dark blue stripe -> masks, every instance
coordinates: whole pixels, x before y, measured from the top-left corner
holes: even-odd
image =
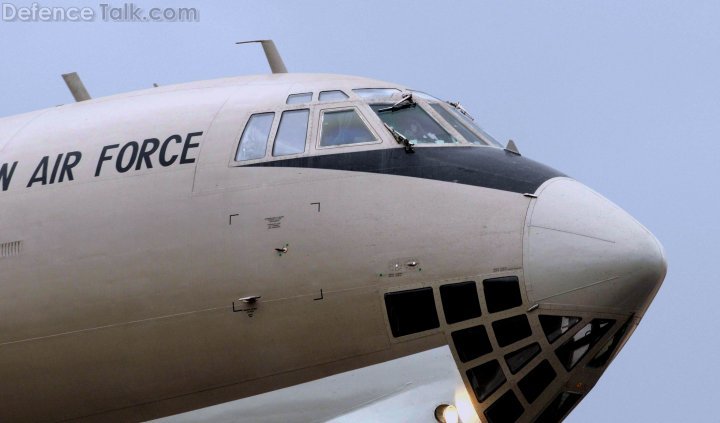
[[[364,172],[412,177],[465,184],[520,193],[534,193],[541,184],[551,178],[565,175],[549,167],[534,161],[498,148],[466,146],[468,147],[432,147],[416,148],[414,154],[408,154],[401,148],[383,149],[294,158],[253,164],[247,166],[312,168]]]

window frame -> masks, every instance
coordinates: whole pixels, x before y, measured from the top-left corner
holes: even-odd
[[[271,154],[272,146],[274,138],[279,122],[278,108],[257,108],[243,114],[241,118],[237,121],[241,123],[235,131],[233,146],[230,156],[229,167],[238,167],[253,164],[267,160],[269,154]],[[240,147],[241,138],[252,116],[256,114],[273,113],[274,116],[266,146],[265,154],[261,158],[255,159],[237,161],[237,152]]]
[[[432,108],[428,102],[423,99],[413,99],[416,104],[415,108],[418,107],[430,117],[435,123],[452,137],[456,139],[456,143],[435,144],[431,143],[419,143],[414,145],[414,147],[428,147],[441,146],[445,147],[476,146],[481,146],[483,145],[473,144],[468,141],[451,125],[447,122]],[[385,122],[380,117],[371,106],[382,105],[391,106],[393,101],[386,99],[379,100],[377,99],[371,99],[371,101],[364,102],[368,107],[376,116],[381,123]]]
[[[333,89],[318,90],[317,99],[317,103],[319,104],[336,103],[350,101],[351,99],[350,95],[346,92],[344,88],[335,88]],[[345,97],[340,99],[322,100],[321,101],[321,97],[323,93],[332,93],[337,92],[342,93]]]
[[[247,115],[241,128],[239,134],[235,136],[236,141],[232,161],[235,163],[254,163],[265,159],[268,154],[268,147],[271,142],[274,133],[276,129],[277,121],[278,117],[276,111],[262,111],[260,112],[252,112]],[[273,116],[265,145],[265,152],[262,157],[243,160],[238,160],[237,156],[242,142],[242,138],[248,128],[248,126],[253,116],[263,115],[266,114],[272,114]]]
[[[353,92],[354,97],[366,102],[370,102],[380,100],[391,100],[395,98],[399,99],[403,91],[403,90],[399,88],[389,87],[364,87],[360,88],[355,88],[351,89],[352,94]],[[362,91],[364,90],[391,90],[395,91],[392,95],[383,97],[384,96],[373,96],[375,95],[367,96],[363,96],[356,91]]]
[[[306,153],[309,151],[308,146],[309,148],[308,142],[310,134],[310,124],[312,120],[312,107],[301,107],[299,108],[293,108],[284,110],[279,113],[278,121],[275,133],[272,139],[272,148],[269,149],[269,158],[276,159],[298,156]],[[284,113],[298,111],[303,111],[307,110],[307,122],[305,134],[305,141],[303,145],[303,151],[295,153],[276,156],[274,153],[275,145]]]
[[[313,91],[307,91],[305,92],[291,93],[286,97],[285,104],[286,106],[290,106],[309,105],[313,103],[315,96],[315,92]],[[306,95],[309,94],[310,96],[310,100],[305,102],[293,103],[287,103],[290,98],[290,97],[297,96]]]
[[[283,103],[266,107],[262,107],[254,108],[247,112],[241,115],[239,128],[235,131],[233,147],[230,152],[229,163],[229,167],[240,167],[260,163],[287,159],[311,155],[313,151],[311,144],[316,131],[315,122],[316,105],[294,104],[288,105]],[[286,111],[301,110],[303,109],[309,109],[308,124],[305,143],[304,152],[282,156],[273,156],[272,152],[279,127],[282,115]],[[239,161],[236,160],[236,152],[239,147],[241,138],[251,116],[265,113],[273,113],[275,114],[266,148],[265,154],[262,158],[249,160]]]
[[[413,283],[407,285],[383,288],[379,290],[378,302],[385,326],[385,328],[390,344],[400,344],[409,341],[431,336],[436,336],[443,333],[447,325],[444,324],[441,313],[442,307],[439,296],[439,292],[436,285],[429,283]],[[391,326],[385,303],[385,294],[392,293],[397,293],[428,287],[432,289],[435,305],[435,309],[438,319],[439,325],[437,328],[431,329],[425,331],[398,337],[394,337]]]
[[[480,132],[471,124],[463,122],[460,116],[457,117],[461,124],[469,131],[474,134],[486,144],[476,144],[469,141],[456,130],[451,123],[446,120],[443,116],[432,107],[432,104],[437,104],[451,114],[455,113],[451,105],[444,101],[434,102],[426,101],[428,107],[435,116],[447,125],[452,128],[453,131],[460,135],[461,139],[465,141],[466,144],[481,147],[485,147],[502,148],[502,145],[489,134]],[[491,137],[491,140],[487,139]]]
[[[315,151],[321,151],[331,149],[352,147],[357,146],[364,146],[377,144],[381,144],[384,140],[379,135],[368,119],[364,114],[358,104],[354,101],[350,102],[344,102],[345,104],[341,105],[337,105],[330,107],[317,107],[317,115],[316,119],[317,125],[317,129],[315,133]],[[335,112],[346,111],[349,110],[354,110],[360,118],[363,123],[375,139],[371,141],[359,143],[352,143],[328,146],[321,146],[320,144],[322,136],[322,132],[324,116],[325,112]]]

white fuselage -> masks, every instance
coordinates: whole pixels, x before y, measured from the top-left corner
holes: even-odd
[[[532,270],[540,282],[552,270],[540,265],[565,250],[539,251],[541,236],[562,247],[561,230],[550,228],[556,202],[543,201],[542,189],[555,201],[564,201],[562,192],[579,192],[570,178],[552,178],[538,190],[538,196],[429,178],[325,168],[264,166],[261,159],[246,167],[234,160],[237,144],[249,115],[269,110],[282,113],[288,93],[387,85],[364,79],[329,76],[272,75],[162,88],[69,105],[0,120],[0,166],[6,165],[6,189],[0,192],[0,243],[13,250],[0,259],[0,421],[145,420],[258,394],[450,344],[452,326],[441,318],[438,328],[399,338],[392,335],[383,299],[387,292],[459,282],[506,276],[518,277],[522,287],[522,313],[535,304],[542,310],[569,310],[586,318],[616,316],[619,325],[635,312],[638,320],[658,286],[657,254],[644,262],[652,262],[654,279],[622,301],[603,292],[567,299],[578,273],[566,274],[557,289],[525,279]],[[294,158],[401,148],[362,100],[352,97],[331,107],[358,107],[379,143],[323,150],[317,147],[320,111],[332,105],[312,102],[306,150]],[[635,270],[615,276],[581,261],[590,285],[606,277],[616,282]],[[534,338],[544,339],[538,322],[531,317]],[[417,147],[416,157],[433,148],[462,148],[457,146]],[[541,411],[543,406],[523,402],[525,409]],[[498,358],[510,350],[496,347]],[[530,217],[546,223],[533,226]],[[483,319],[490,318],[483,301]]]

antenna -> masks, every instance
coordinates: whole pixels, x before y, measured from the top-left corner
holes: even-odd
[[[237,44],[261,43],[268,62],[271,69],[272,73],[288,73],[287,69],[273,41],[271,40],[254,40],[250,41],[243,41],[235,43]]]
[[[518,148],[517,147],[516,143],[511,139],[508,142],[506,148],[505,146],[505,150],[509,152],[517,155],[521,155]]]
[[[61,75],[74,98],[76,102],[86,101],[91,99],[89,94],[79,76],[76,72],[74,72],[67,74]]]

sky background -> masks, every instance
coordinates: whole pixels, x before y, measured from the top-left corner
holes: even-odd
[[[613,200],[650,229],[664,245],[670,266],[665,283],[633,337],[591,393],[568,418],[567,422],[718,422],[717,406],[720,402],[720,338],[718,334],[720,285],[714,265],[718,259],[720,155],[720,1],[498,1],[282,1],[260,0],[204,3],[187,1],[135,1],[140,7],[196,7],[200,12],[200,23],[38,23],[0,22],[0,117],[73,101],[59,75],[77,70],[93,97],[179,82],[269,72],[260,46],[234,46],[235,41],[263,38],[274,39],[290,71],[361,75],[404,84],[450,100],[460,100],[488,132],[501,141],[513,138],[524,155],[559,169]],[[99,9],[99,1],[44,3],[40,5],[87,6]],[[13,3],[29,7],[30,1]]]

